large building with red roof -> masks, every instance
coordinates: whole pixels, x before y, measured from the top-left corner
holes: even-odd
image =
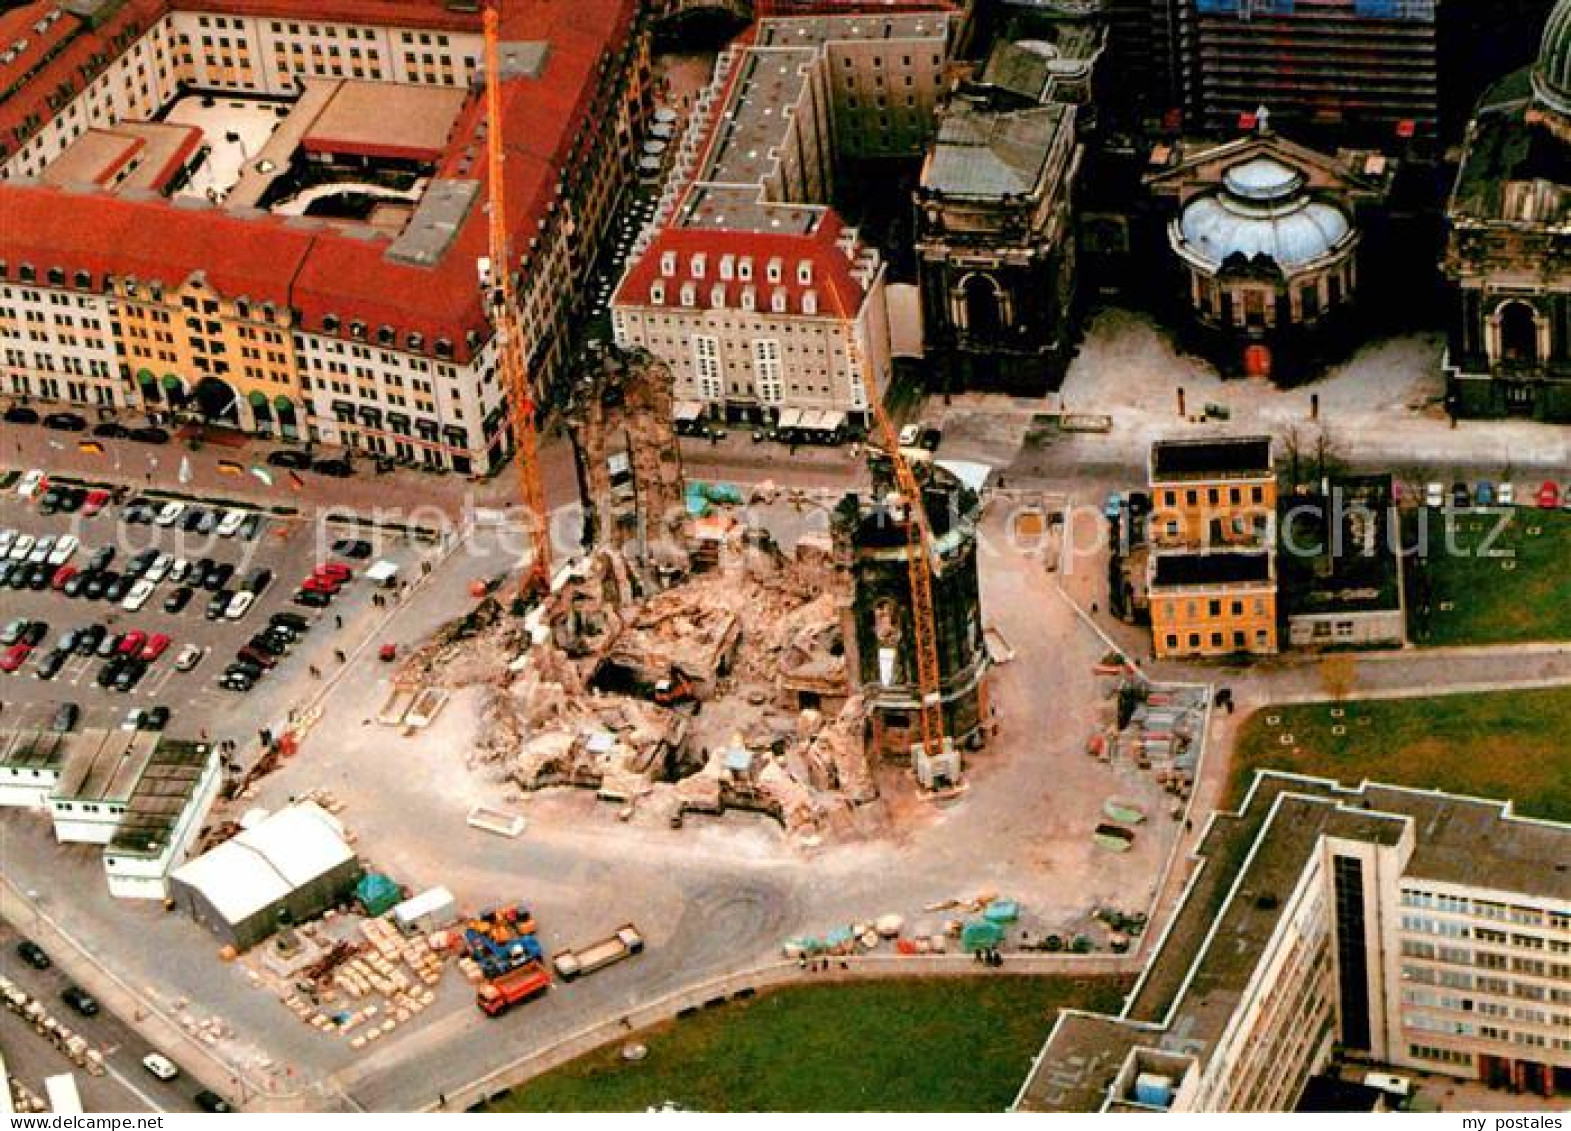
[[[892,350],[882,258],[832,208],[836,180],[850,160],[920,155],[931,139],[958,22],[948,11],[886,13],[881,7],[872,13],[764,19],[721,57],[678,154],[675,177],[613,298],[613,328],[619,346],[646,348],[672,367],[679,416],[712,417],[776,426],[788,432],[833,433],[867,424],[871,403],[889,378]]]
[[[190,414],[235,427],[481,475],[508,457],[509,432],[475,265],[487,252],[487,175],[480,7],[468,0],[37,0],[0,17],[0,392],[115,411]],[[543,401],[563,378],[584,283],[636,158],[651,102],[647,33],[638,0],[502,0],[502,74],[509,221],[531,376]],[[380,102],[372,84],[391,84]]]

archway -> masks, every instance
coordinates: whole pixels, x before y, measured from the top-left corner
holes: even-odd
[[[234,389],[222,379],[208,374],[199,382],[193,393],[197,408],[207,422],[235,426],[239,423],[238,400]]]
[[[173,374],[166,373],[161,380],[166,399],[171,408],[178,410],[185,406],[187,399],[185,386],[181,378]]]
[[[293,403],[287,396],[279,395],[274,398],[274,405],[281,433],[285,438],[294,439],[298,437],[298,428],[296,411]]]
[[[1002,298],[996,282],[988,275],[972,274],[961,283],[966,332],[973,338],[984,339],[996,338],[1003,326]]]
[[[1505,362],[1523,365],[1536,365],[1539,359],[1538,321],[1536,312],[1530,304],[1518,300],[1504,303],[1497,311],[1500,345],[1500,358]]]
[[[265,394],[258,390],[251,390],[248,394],[247,398],[250,404],[254,425],[254,430],[263,433],[268,433],[272,432],[273,417],[269,400]]]

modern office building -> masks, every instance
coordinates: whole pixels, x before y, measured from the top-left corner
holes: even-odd
[[[486,473],[507,458],[511,440],[475,266],[487,250],[485,125],[479,6],[437,0],[330,0],[306,10],[284,0],[38,0],[0,16],[0,172],[0,349],[4,394],[112,411],[145,410],[469,473]],[[538,399],[548,399],[563,377],[583,284],[633,164],[651,102],[646,32],[635,0],[580,0],[571,4],[504,4],[502,64],[509,206],[526,348]]]
[[[1320,779],[1263,772],[1237,812],[1217,812],[1204,834],[1187,889],[1121,1015],[1066,1012],[1057,1021],[1014,1105],[1021,1111],[1209,1112],[1293,1110],[1308,1082],[1339,1053],[1406,1071],[1457,1077],[1554,1097],[1571,1089],[1571,872],[1571,826],[1519,817],[1508,803],[1374,784],[1348,788]]]

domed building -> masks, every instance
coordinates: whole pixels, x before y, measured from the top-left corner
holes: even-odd
[[[1454,289],[1455,309],[1445,362],[1448,406],[1454,415],[1470,417],[1518,416],[1571,423],[1571,203],[1571,0],[1559,0],[1548,19],[1536,63],[1498,82],[1482,97],[1468,128],[1465,151],[1449,205],[1445,273]]]
[[[1208,350],[1224,370],[1281,378],[1301,375],[1323,352],[1322,338],[1344,320],[1358,293],[1362,210],[1384,198],[1390,179],[1389,161],[1353,154],[1327,156],[1265,131],[1188,155],[1177,149],[1156,156],[1168,166],[1146,179],[1153,194],[1176,202],[1166,227],[1166,243],[1177,262],[1184,305]]]

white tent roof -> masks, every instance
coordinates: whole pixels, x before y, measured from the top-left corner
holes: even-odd
[[[176,870],[172,877],[199,891],[229,923],[239,923],[356,856],[337,820],[313,802],[303,802],[282,810]]]
[[[989,465],[974,461],[944,459],[936,461],[937,466],[951,473],[962,485],[979,494],[984,493],[990,486],[994,477],[994,468]]]

